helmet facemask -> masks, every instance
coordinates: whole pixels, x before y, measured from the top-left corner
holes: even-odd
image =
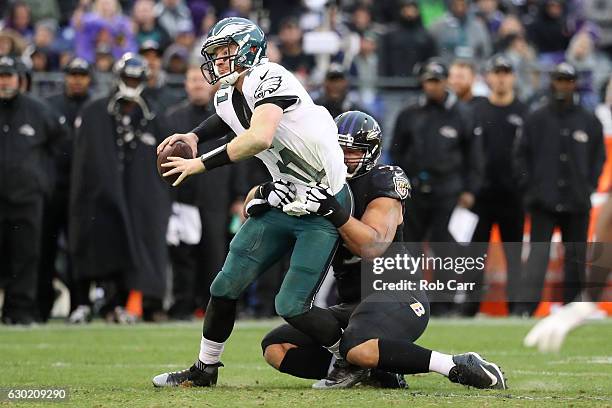
[[[239,57],[237,44],[229,37],[224,38],[207,44],[207,47],[202,49],[201,53],[205,60],[205,61],[201,66],[201,72],[208,83],[212,85],[220,81],[224,84],[233,85],[237,80],[241,73],[237,69],[236,59]],[[228,60],[229,64],[229,69],[227,73],[222,74],[218,71],[218,67],[216,63],[219,60]],[[221,47],[225,47],[228,53],[224,56],[216,57],[217,52]],[[236,46],[233,55],[232,53],[232,44]]]
[[[349,167],[356,164],[355,170],[347,174],[347,179],[356,178],[369,172],[376,164],[381,154],[380,145],[380,129],[374,130],[359,133],[366,133],[366,135],[357,135],[354,137],[349,134],[345,135],[340,133],[338,136],[340,145],[343,149],[360,151],[364,154],[360,157],[354,159],[345,157],[344,161],[348,168]],[[369,141],[361,141],[358,139],[367,139],[369,136]]]

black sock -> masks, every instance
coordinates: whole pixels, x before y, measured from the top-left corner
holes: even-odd
[[[313,306],[310,310],[297,316],[285,318],[285,320],[295,328],[309,336],[319,344],[328,347],[333,345],[338,342],[342,334],[341,326],[337,320],[329,310]]]
[[[327,375],[332,356],[332,354],[322,347],[318,346],[308,346],[304,347],[298,347],[289,349],[286,353],[279,367],[279,371],[285,373],[301,378],[310,379],[317,379],[325,378]]]
[[[205,339],[220,343],[225,342],[229,337],[232,331],[235,320],[237,301],[238,300],[215,297],[212,296],[207,307],[203,327],[203,335]]]
[[[377,368],[386,371],[402,374],[408,374],[425,373],[429,372],[429,364],[431,355],[431,351],[406,340],[399,340],[379,339],[378,343],[379,353],[379,359]]]

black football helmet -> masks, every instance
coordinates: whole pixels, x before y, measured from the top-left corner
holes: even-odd
[[[109,112],[113,111],[115,103],[121,100],[134,102],[141,106],[147,119],[151,119],[154,115],[141,95],[146,86],[150,71],[147,61],[140,55],[129,52],[123,55],[113,66],[113,73],[115,76],[115,88],[113,96],[109,103]],[[128,79],[135,79],[136,84],[128,84]]]
[[[347,174],[347,179],[355,178],[365,174],[371,170],[376,164],[381,154],[381,144],[382,142],[381,129],[378,123],[372,116],[360,111],[348,111],[336,117],[335,120],[338,130],[339,143],[343,148],[360,150],[364,152],[363,157],[357,160],[345,159],[345,164],[357,164],[356,169],[352,172]]]

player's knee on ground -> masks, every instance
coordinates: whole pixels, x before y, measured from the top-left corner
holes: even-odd
[[[276,369],[279,370],[285,356],[288,350],[298,346],[288,343],[283,343],[279,344],[271,344],[265,347],[263,352],[264,358],[266,362]]]
[[[378,349],[378,339],[370,339],[349,349],[345,356],[346,360],[350,363],[365,368],[376,368],[378,365],[379,356]]]

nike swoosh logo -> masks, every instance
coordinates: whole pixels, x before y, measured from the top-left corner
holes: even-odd
[[[485,373],[491,380],[492,382],[490,385],[491,387],[496,385],[498,381],[496,376],[489,371],[483,366],[481,366],[482,369]]]
[[[324,217],[326,217],[332,214],[333,212],[333,210],[329,210],[327,213],[322,215]]]
[[[266,71],[266,73],[261,76],[260,77],[261,80],[263,80],[267,75],[269,71],[270,70]]]

